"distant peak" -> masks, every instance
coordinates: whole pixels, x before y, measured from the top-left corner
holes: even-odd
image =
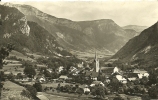
[[[5,5],[3,6],[12,6],[14,4],[7,2],[3,4]]]
[[[10,7],[21,6],[19,4],[15,4],[8,2],[7,2],[2,5]]]

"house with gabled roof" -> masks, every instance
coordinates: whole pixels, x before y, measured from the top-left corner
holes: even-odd
[[[149,75],[149,74],[146,70],[142,69],[134,69],[133,72],[134,73],[138,74],[138,76],[141,80],[142,77],[148,77]]]
[[[128,81],[134,81],[139,78],[138,74],[136,73],[127,73],[123,75],[126,77],[127,77]]]
[[[115,73],[121,73],[121,70],[117,67],[101,67],[100,69],[102,73],[105,73],[107,75],[111,75]]]

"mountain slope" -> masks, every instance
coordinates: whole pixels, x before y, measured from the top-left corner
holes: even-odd
[[[134,33],[129,33],[123,29],[113,21],[109,19],[96,20],[92,21],[73,21],[66,19],[61,18],[57,18],[55,17],[42,12],[35,8],[27,5],[5,4],[6,6],[15,7],[25,15],[27,20],[30,21],[36,22],[39,25],[48,31],[51,35],[55,37],[57,42],[62,46],[68,50],[71,51],[75,51],[73,50],[79,51],[83,51],[83,52],[87,51],[92,50],[92,51],[96,49],[106,54],[112,54],[116,52],[131,38],[136,35],[126,35],[128,34],[132,34]]]
[[[134,37],[139,35],[141,33],[134,31],[136,30],[130,29],[123,29],[129,34],[125,34],[127,38],[128,37],[130,39]]]
[[[140,35],[133,38],[127,42],[125,46],[118,51],[113,57],[114,58],[119,58],[124,61],[127,62],[133,62],[138,63],[138,62],[142,64],[143,65],[149,66],[152,65],[158,65],[157,60],[158,62],[158,22],[156,23],[150,27],[141,32],[141,34]]]
[[[0,5],[0,13],[1,15],[2,25],[0,25],[0,45],[4,45],[10,42],[14,44],[15,44],[16,48],[15,49],[20,52],[35,52],[33,53],[39,52],[43,54],[63,54],[61,53],[70,54],[64,50],[55,40],[55,37],[53,36],[46,30],[42,27],[37,24],[38,23],[32,22],[27,20],[25,15],[23,14],[17,9],[13,7],[11,7]]]
[[[130,29],[134,30],[139,33],[141,33],[144,29],[149,28],[147,26],[143,26],[133,25],[126,25],[128,26],[124,26],[123,29]]]

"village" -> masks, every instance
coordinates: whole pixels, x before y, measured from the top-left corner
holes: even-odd
[[[100,66],[100,63],[96,52],[92,61],[91,59],[91,66],[88,65],[90,64],[85,64],[82,62],[77,63],[76,66],[70,66],[68,70],[63,66],[59,66],[54,69],[48,68],[48,66],[44,64],[39,63],[41,64],[31,65],[25,62],[22,65],[20,61],[8,60],[11,62],[9,62],[5,65],[4,66],[4,72],[5,80],[7,80],[17,84],[18,85],[26,87],[28,85],[30,85],[36,88],[37,92],[41,92],[43,96],[47,93],[46,97],[52,95],[59,95],[68,97],[72,97],[81,98],[89,97],[93,98],[100,99],[112,100],[116,98],[116,100],[134,100],[134,98],[138,100],[145,100],[140,98],[145,95],[148,95],[148,90],[152,87],[150,87],[145,84],[148,84],[149,80],[149,72],[144,69],[143,69],[132,67],[127,68],[123,70],[117,66],[112,66],[108,63],[110,62],[112,63],[118,59],[112,59],[108,60],[108,62],[107,66]],[[4,87],[4,91],[8,89],[9,90],[10,89]],[[41,94],[36,96],[40,98],[41,98]],[[40,100],[44,100],[46,99],[42,99]],[[118,99],[121,98],[123,99]]]
[[[158,14],[158,2],[147,2],[144,0],[140,3],[134,2],[127,2],[123,0],[122,2],[103,0],[100,1],[96,0],[78,0],[78,2],[63,0],[56,2],[57,0],[40,0],[40,2],[35,2],[38,0],[25,0],[26,2],[16,0],[17,2],[11,1],[5,1],[0,2],[0,100],[158,100],[158,20],[157,22]]]

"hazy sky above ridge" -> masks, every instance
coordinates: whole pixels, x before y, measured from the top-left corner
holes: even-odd
[[[33,6],[44,12],[52,15],[59,18],[66,18],[75,21],[98,20],[96,19],[111,19],[115,21],[118,25],[122,26],[129,25],[133,25],[150,26],[158,21],[158,1],[139,1],[135,2],[131,1],[129,2],[125,1],[115,1],[111,2],[109,1],[46,1],[48,0],[42,1],[43,0],[38,0],[38,2],[33,1],[27,2],[13,2],[13,0],[12,1],[11,3],[20,4],[24,4]],[[8,1],[10,0],[5,0]]]

